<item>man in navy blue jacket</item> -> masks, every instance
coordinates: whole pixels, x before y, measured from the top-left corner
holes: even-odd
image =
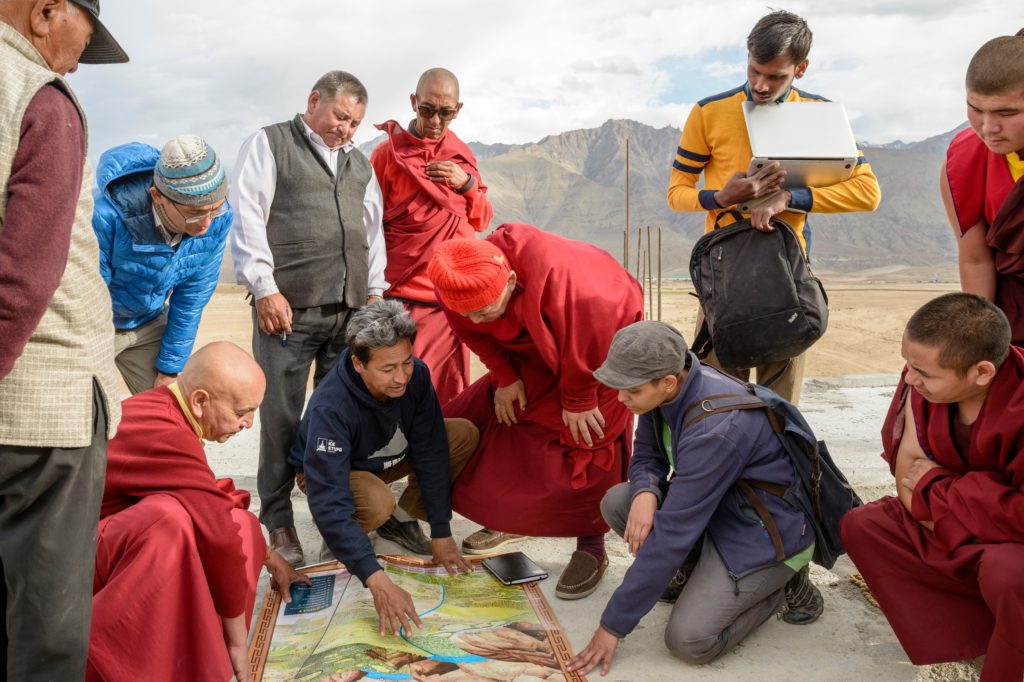
[[[411,596],[392,582],[378,564],[368,533],[386,523],[393,526],[403,523],[395,521],[396,502],[387,484],[416,473],[397,504],[412,516],[429,522],[432,560],[452,572],[472,570],[459,552],[451,534],[451,484],[475,451],[480,434],[467,419],[444,419],[426,365],[411,354],[416,325],[400,302],[389,300],[376,302],[352,314],[346,332],[347,349],[315,390],[300,423],[297,438],[290,452],[290,461],[302,477],[313,518],[331,553],[371,590],[383,635],[387,626],[397,634],[401,626],[419,622]]]
[[[742,383],[697,360],[678,331],[660,322],[637,322],[616,333],[604,364],[593,374],[600,382],[619,391],[619,400],[640,417],[627,482],[611,488],[602,501],[602,514],[610,526],[625,539],[636,558],[602,614],[600,626],[587,647],[572,661],[572,668],[586,674],[601,664],[603,675],[608,671],[617,646],[659,600],[675,601],[665,632],[665,642],[674,655],[691,664],[709,663],[731,649],[786,604],[785,620],[796,625],[815,621],[823,608],[820,592],[808,580],[808,567],[813,551],[813,531],[802,512],[778,497],[753,488],[777,526],[785,559],[779,560],[772,539],[760,517],[735,484],[743,478],[789,486],[796,480],[793,467],[764,410],[738,410],[710,413],[684,427],[690,409],[714,395],[747,393]]]
[[[197,135],[181,135],[170,140],[161,151],[139,142],[116,146],[100,156],[92,226],[99,243],[100,272],[109,289],[113,306],[116,364],[132,394],[173,382],[191,354],[201,316],[215,289],[227,236],[233,217],[227,202],[228,182],[216,152]]]

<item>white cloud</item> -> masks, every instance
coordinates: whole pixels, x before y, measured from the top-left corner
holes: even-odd
[[[92,157],[112,145],[135,139],[158,145],[176,133],[193,132],[206,136],[230,164],[243,138],[262,125],[284,120],[303,108],[310,86],[322,72],[338,67],[355,73],[368,87],[371,103],[357,142],[377,136],[371,124],[395,117],[404,124],[411,115],[408,97],[420,72],[432,66],[447,66],[459,75],[466,107],[454,127],[463,139],[487,142],[526,142],[566,130],[596,126],[610,118],[631,118],[658,126],[681,124],[692,102],[672,101],[675,87],[693,77],[722,83],[701,96],[742,83],[744,64],[722,60],[723,51],[742,51],[747,31],[765,10],[764,4],[730,0],[708,3],[644,0],[479,1],[437,0],[431,3],[357,3],[334,0],[283,3],[266,0],[180,0],[175,3],[104,0],[103,18],[133,59],[123,66],[85,66],[71,78],[90,116]],[[1015,32],[1022,20],[1005,3],[983,0],[966,7],[960,2],[852,0],[837,8],[797,1],[786,8],[804,14],[815,33],[812,65],[800,86],[846,103],[859,138],[877,141],[918,139],[950,130],[963,119],[962,77],[971,53],[990,36]]]

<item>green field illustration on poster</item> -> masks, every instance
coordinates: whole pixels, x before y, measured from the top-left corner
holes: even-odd
[[[572,654],[562,630],[536,584],[503,586],[476,563],[474,572],[450,576],[443,569],[408,557],[380,557],[380,563],[392,581],[411,594],[424,627],[381,636],[378,630],[379,621],[369,592],[338,563],[307,569],[314,586],[296,591],[292,605],[283,605],[275,590],[268,591],[249,653],[256,679],[268,681],[347,682],[358,680],[435,680],[442,682],[461,680],[542,680],[554,682],[583,680],[578,674],[564,671]]]

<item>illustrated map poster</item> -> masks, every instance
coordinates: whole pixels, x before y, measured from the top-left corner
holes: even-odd
[[[573,656],[567,639],[537,584],[504,586],[474,560],[474,572],[449,576],[443,568],[406,556],[383,556],[378,559],[391,580],[411,594],[424,627],[380,637],[379,620],[369,591],[339,563],[319,565],[305,570],[314,583],[311,589],[304,585],[293,587],[293,603],[285,605],[276,590],[268,589],[250,647],[250,660],[256,681],[351,682],[358,680],[406,680],[446,682],[477,680],[510,681],[583,682],[585,678],[564,668]]]

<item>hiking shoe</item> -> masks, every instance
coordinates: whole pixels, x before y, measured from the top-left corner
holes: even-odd
[[[818,619],[823,611],[823,598],[818,588],[809,581],[809,565],[805,565],[800,571],[788,581],[785,587],[785,598],[786,606],[782,614],[782,619],[789,624],[804,625],[812,623]]]
[[[302,564],[304,560],[302,548],[294,527],[285,527],[275,529],[270,532],[270,548],[279,554],[294,567]]]
[[[527,536],[506,533],[485,528],[482,528],[463,539],[462,550],[463,554],[478,555],[489,554],[506,545],[525,540]]]
[[[422,531],[418,521],[412,520],[405,522],[400,522],[392,515],[384,524],[377,529],[378,536],[395,543],[416,554],[431,556],[432,552],[431,542]]]
[[[668,586],[659,597],[658,601],[663,603],[674,604],[678,599],[689,577],[691,571],[684,567],[678,570]]]
[[[555,591],[557,597],[568,600],[581,599],[593,593],[597,588],[603,576],[608,565],[607,555],[599,561],[593,554],[580,550],[575,550],[568,564],[560,576]]]

